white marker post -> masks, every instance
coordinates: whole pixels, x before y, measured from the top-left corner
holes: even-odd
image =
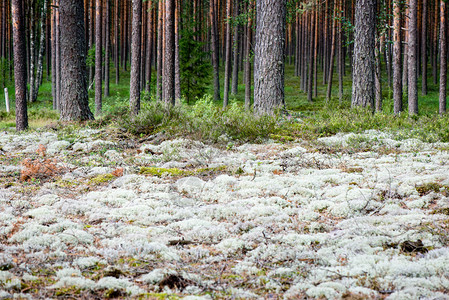
[[[8,90],[6,87],[4,90],[5,96],[6,112],[8,113],[10,112],[9,101]]]

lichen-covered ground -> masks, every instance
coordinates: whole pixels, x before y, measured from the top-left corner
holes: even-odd
[[[0,132],[0,298],[31,298],[62,297],[80,299],[141,297],[145,298],[232,299],[268,298],[389,299],[449,299],[449,144],[428,144],[415,140],[394,140],[390,134],[372,131],[361,134],[343,134],[310,142],[298,141],[285,144],[272,141],[259,145],[246,144],[217,147],[183,139],[167,140],[157,136],[137,141],[115,130],[74,129],[58,132],[48,129],[19,135],[8,131]]]

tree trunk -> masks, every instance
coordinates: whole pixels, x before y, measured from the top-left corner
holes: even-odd
[[[245,58],[246,56],[245,65],[245,107],[248,111],[249,110],[251,106],[251,82],[252,84],[251,75],[251,53],[252,31],[252,19],[249,13],[248,15],[248,19],[246,39],[246,49]],[[250,1],[248,5],[248,11],[252,10],[253,4],[252,6],[253,1]]]
[[[92,48],[94,46],[95,42],[95,1],[97,0],[86,0],[90,2],[90,28],[89,33],[90,31],[89,41],[89,45],[88,50]],[[89,78],[88,82],[93,82],[95,74],[95,68],[93,62],[89,68]]]
[[[168,105],[175,105],[175,0],[165,0],[165,51],[164,55],[163,84],[163,92],[164,102]]]
[[[162,60],[163,42],[163,2],[159,0],[158,19],[158,35],[157,56],[157,82],[156,86],[157,94],[157,98],[162,101],[162,80],[163,58]]]
[[[217,22],[215,22],[216,17],[215,0],[210,0],[210,11],[211,33],[211,46],[212,54],[211,52],[212,58],[213,73],[214,91],[214,100],[218,102],[221,98],[220,93],[219,69],[219,52],[218,37]]]
[[[33,102],[33,97],[35,86],[34,88],[35,80],[35,48],[36,44],[35,29],[34,14],[34,10],[36,5],[36,1],[31,1],[29,5],[30,9],[30,18],[29,31],[30,33],[29,38],[29,42],[30,46],[29,53],[30,57],[29,58],[30,63],[29,68],[29,75],[28,79],[30,87],[29,93],[28,94],[29,98],[29,102]]]
[[[284,80],[285,36],[286,10],[286,0],[261,0],[257,2],[257,18],[255,50],[254,93],[254,108],[256,113],[262,114],[266,113],[271,114],[276,109],[285,105],[284,94]]]
[[[332,32],[332,40],[330,57],[328,75],[328,84],[327,88],[326,101],[328,101],[331,99],[332,83],[333,76],[334,62],[335,53],[336,41],[336,13],[338,6],[336,2],[334,5],[333,19]],[[338,0],[334,1],[337,2]]]
[[[130,110],[133,115],[137,115],[140,110],[140,77],[141,55],[141,39],[142,27],[141,29],[142,21],[142,0],[132,0],[132,30],[131,53],[131,63],[130,86]]]
[[[394,113],[399,114],[402,110],[402,100],[403,94],[402,85],[401,62],[401,13],[400,3],[397,1],[393,1],[393,57],[393,91]]]
[[[181,97],[181,80],[180,75],[181,77],[180,67],[179,46],[179,29],[180,7],[180,0],[175,0],[175,102],[180,101]]]
[[[55,32],[56,40],[55,44],[56,58],[56,93],[57,109],[60,110],[61,100],[62,102],[61,95],[61,57],[60,36],[61,38],[60,29],[60,15],[59,17],[60,12],[59,8],[60,0],[56,0],[55,2],[58,7],[56,10],[55,17]]]
[[[24,22],[22,0],[12,0],[11,4],[13,31],[14,64],[15,94],[16,116],[16,131],[22,131],[28,129],[27,101],[26,94],[27,85],[26,80],[27,75],[26,62],[26,53],[25,44],[26,40],[25,33],[25,26]]]
[[[381,37],[377,36],[376,40],[375,59],[375,68],[376,66],[375,73],[375,109],[378,113],[382,111],[382,95],[381,74],[381,53],[383,46],[384,40],[384,36],[382,35]]]
[[[374,110],[375,88],[374,83],[375,55],[374,51],[375,45],[375,0],[357,0],[355,10],[355,21],[354,44],[353,71],[352,106],[370,106]]]
[[[119,84],[120,74],[119,76],[120,68],[120,49],[119,20],[119,14],[120,4],[119,0],[115,0],[115,31],[114,29],[115,37],[115,58],[114,56],[115,62],[115,69],[116,67],[115,74],[115,80],[116,84]]]
[[[237,23],[234,27],[234,31],[233,48],[234,48],[233,55],[233,71],[232,75],[231,94],[236,95],[238,91],[239,59],[239,50],[240,52],[239,43],[239,26]],[[237,18],[239,14],[239,8],[240,4],[238,0],[234,0],[234,18],[238,19]]]
[[[34,90],[32,90],[32,97],[31,102],[35,102],[37,99],[39,88],[41,84],[42,80],[43,72],[43,64],[45,48],[46,30],[46,26],[47,4],[47,0],[45,0],[43,4],[43,7],[41,13],[40,39],[38,57],[38,61],[36,77],[34,85]],[[31,93],[31,88],[30,91]]]
[[[61,29],[61,95],[65,96],[61,100],[60,111],[60,119],[63,121],[81,121],[94,119],[88,105],[88,100],[85,57],[86,46],[83,16],[83,2],[76,0],[60,0],[59,11],[60,9],[61,21],[60,23]]]
[[[434,47],[434,51],[432,63],[433,82],[436,86],[438,80],[437,73],[437,61],[439,44],[438,43],[438,31],[439,15],[439,11],[438,9],[440,5],[440,1],[438,0],[434,0],[435,4],[434,19],[435,22],[434,27],[433,43]]]
[[[422,5],[422,31],[421,44],[422,76],[422,89],[421,91],[422,95],[427,95],[427,14],[427,0],[423,0]]]
[[[308,71],[307,92],[307,101],[312,102],[313,85],[314,65],[314,15],[314,11],[310,11],[309,28],[309,41],[308,46],[309,44],[308,51],[309,67]]]
[[[105,64],[104,71],[105,69],[105,74],[104,79],[105,77],[104,95],[105,97],[109,97],[110,73],[110,40],[110,0],[104,0],[106,1],[105,12]]]
[[[447,26],[446,22],[446,4],[445,0],[441,0],[440,3],[440,75],[439,98],[439,113],[442,114],[446,113],[446,97],[447,93],[446,89],[447,83],[447,45],[446,40],[447,36],[446,27]]]
[[[149,17],[147,29],[147,42],[146,53],[145,64],[146,72],[145,70],[146,76],[146,84],[145,89],[147,93],[151,93],[151,80],[152,76],[151,72],[152,60],[153,38],[153,5],[151,2],[149,5]]]
[[[231,19],[230,21],[231,13],[231,1],[233,0],[225,0],[227,1],[226,10],[226,20],[227,18],[226,25],[226,53],[225,62],[224,89],[223,108],[227,107],[229,100],[229,87],[231,71],[231,23],[230,25]]]
[[[319,8],[320,7],[316,6],[315,17],[314,40],[314,54],[313,61],[314,59],[313,66],[313,97],[316,98],[317,96],[317,69],[318,47],[318,37],[319,15],[319,11],[318,13]]]
[[[101,0],[96,0],[96,7],[95,14],[96,18],[95,21],[96,25],[95,36],[95,113],[97,116],[101,114],[102,108],[102,18],[101,20],[102,14],[102,5]]]
[[[410,115],[418,114],[418,102],[417,79],[417,73],[418,75],[417,66],[417,54],[418,44],[417,21],[418,21],[417,16],[418,0],[410,0],[409,5],[409,31],[408,54],[408,110]]]

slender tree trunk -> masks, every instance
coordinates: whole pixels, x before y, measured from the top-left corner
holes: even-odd
[[[308,54],[309,60],[308,78],[307,85],[307,100],[312,103],[313,90],[314,60],[314,14],[315,16],[314,11],[311,11],[310,14],[311,16],[309,22],[309,47],[308,51],[309,55]]]
[[[318,48],[318,44],[319,18],[319,14],[318,10],[319,8],[317,5],[315,13],[315,19],[314,38],[314,51],[313,74],[313,86],[314,84],[313,93],[313,97],[316,98],[317,96],[317,68]]]
[[[405,30],[404,33],[403,61],[402,78],[402,85],[404,90],[408,91],[408,61],[409,49],[408,51],[409,35],[408,31],[409,29],[409,23],[408,19],[409,13],[408,5],[405,10],[405,12],[404,25]]]
[[[375,61],[375,43],[375,0],[357,0],[355,10],[355,21],[354,44],[353,77],[352,100],[352,106],[370,106],[374,111],[375,89],[374,79]]]
[[[89,42],[89,50],[90,48],[91,50],[95,43],[95,1],[97,0],[88,0],[90,3],[90,28],[89,33],[90,31]],[[93,61],[89,69],[89,78],[88,82],[93,82],[95,74],[95,69]]]
[[[52,71],[51,69],[52,77],[52,87],[53,105],[53,109],[57,110],[58,108],[58,96],[56,84],[57,77],[56,76],[57,71],[56,56],[57,51],[56,46],[56,9],[52,9],[51,22],[51,39],[52,49],[51,53],[52,59],[51,57],[52,63],[51,62]],[[51,5],[55,6],[55,0],[53,0]]]
[[[447,93],[446,89],[447,83],[447,41],[446,43],[447,35],[446,28],[447,24],[446,17],[446,4],[445,0],[441,0],[440,3],[440,75],[439,98],[439,113],[442,114],[446,113],[446,97]]]
[[[238,91],[238,86],[239,64],[239,50],[240,52],[239,43],[239,26],[237,23],[234,27],[234,32],[233,49],[234,47],[233,56],[233,71],[232,75],[231,94],[236,95]],[[239,14],[239,8],[240,4],[238,0],[234,0],[234,18],[238,19],[237,18]]]
[[[381,53],[383,46],[384,42],[384,38],[383,34],[380,38],[379,35],[376,39],[375,60],[376,61],[375,66],[376,67],[375,74],[375,109],[378,113],[382,111],[382,95],[381,74]]]
[[[158,100],[163,100],[162,97],[162,80],[163,58],[162,60],[163,52],[163,2],[159,0],[158,21],[158,35],[157,56],[157,88],[156,86]]]
[[[401,13],[400,3],[397,1],[393,1],[393,38],[393,91],[394,113],[399,114],[402,110],[402,98],[403,94],[402,85],[401,62]]]
[[[251,52],[252,30],[252,19],[250,15],[248,14],[247,34],[246,37],[246,49],[245,58],[246,56],[245,65],[245,107],[248,111],[249,110],[251,106],[251,82],[252,84],[251,75]],[[251,0],[250,1],[248,7],[248,11],[252,10],[253,4],[252,6],[253,1]]]
[[[37,70],[35,83],[34,84],[34,90],[32,90],[33,95],[32,96],[31,102],[35,102],[37,99],[39,88],[41,84],[42,80],[43,72],[43,64],[45,48],[46,28],[46,22],[47,16],[46,18],[47,12],[47,0],[45,0],[43,4],[43,7],[41,13],[40,39],[39,47],[38,60]],[[30,91],[31,93],[31,88]]]
[[[181,7],[180,2],[182,0],[175,0],[175,102],[177,101],[179,102],[181,98],[181,80],[180,75],[181,77],[180,67],[179,46],[179,29],[180,7]]]
[[[334,60],[335,55],[336,39],[336,12],[338,7],[337,2],[339,0],[336,0],[334,6],[333,20],[332,31],[332,41],[331,48],[329,65],[328,78],[328,84],[327,88],[326,101],[328,101],[331,99],[332,83],[333,78]]]
[[[223,108],[227,107],[229,100],[229,87],[231,71],[231,23],[230,25],[231,19],[230,21],[231,13],[231,1],[233,0],[225,0],[227,1],[226,10],[226,20],[227,18],[226,25],[226,53],[225,62],[224,89]]]
[[[137,115],[140,110],[140,75],[141,53],[141,45],[142,5],[142,0],[132,0],[132,31],[131,54],[131,64],[130,87],[130,110],[133,115]]]
[[[437,69],[437,61],[439,45],[438,42],[438,25],[440,17],[439,16],[439,11],[438,9],[440,5],[440,1],[439,0],[435,0],[435,5],[434,18],[435,22],[434,27],[433,43],[434,47],[434,51],[432,63],[433,82],[436,86],[438,80]]]
[[[175,105],[175,0],[165,0],[165,46],[164,61],[163,88],[164,102],[168,105]]]
[[[146,85],[145,89],[147,93],[151,93],[151,84],[152,72],[151,68],[152,64],[153,36],[153,10],[152,3],[150,3],[149,6],[150,8],[149,13],[149,17],[147,29],[147,42],[145,63],[146,71]]]
[[[344,73],[343,66],[344,62],[343,53],[343,41],[342,43],[343,38],[342,27],[341,22],[339,22],[338,27],[338,59],[337,63],[338,67],[338,72],[339,90],[339,94],[338,92],[339,98],[339,102],[342,103],[343,99],[343,77]],[[340,11],[339,14],[340,19],[342,16],[341,9],[342,11],[342,5],[341,0],[339,3],[339,9]]]
[[[104,95],[105,97],[109,97],[110,74],[110,1],[112,0],[104,0],[106,1],[105,12],[105,69],[105,74],[104,79],[105,77]]]
[[[254,108],[256,113],[266,113],[271,114],[275,109],[285,105],[284,94],[284,70],[285,48],[286,0],[258,0],[256,9],[257,11],[256,32],[254,74]]]
[[[409,31],[408,54],[408,110],[410,115],[418,114],[418,102],[417,79],[417,75],[418,73],[417,68],[418,64],[417,60],[418,38],[417,25],[418,17],[417,19],[418,0],[410,0],[409,7]]]
[[[210,11],[211,33],[211,40],[212,60],[214,83],[214,100],[217,101],[221,100],[220,93],[219,69],[219,52],[217,23],[215,20],[216,16],[214,0],[210,0]]]
[[[422,5],[422,33],[421,44],[422,76],[422,95],[427,95],[427,14],[427,0],[423,0]]]
[[[28,127],[27,102],[26,93],[27,86],[26,85],[27,70],[26,68],[25,29],[23,14],[22,0],[12,0],[11,4],[12,14],[13,33],[14,61],[15,98],[16,114],[16,130],[21,131],[26,130]]]
[[[114,56],[115,62],[115,69],[116,67],[115,74],[115,80],[116,84],[119,84],[120,76],[120,45],[119,24],[119,20],[120,2],[119,0],[115,0],[115,31],[115,58]]]
[[[29,102],[33,102],[33,97],[35,86],[34,88],[35,80],[35,48],[36,40],[34,32],[35,34],[35,28],[34,15],[35,1],[31,1],[30,6],[30,17],[29,32],[30,30],[29,41],[30,47],[29,52],[30,56],[29,59],[30,63],[29,68],[29,75],[28,79],[30,87],[29,93],[28,94],[29,98]]]
[[[61,18],[60,27],[61,25],[61,95],[63,95],[60,108],[61,113],[60,118],[63,121],[81,121],[94,119],[88,105],[88,99],[85,58],[86,46],[83,16],[83,3],[78,0],[60,0],[59,6]]]
[[[57,109],[60,110],[60,106],[62,101],[61,96],[61,57],[60,36],[60,23],[59,10],[60,0],[56,0],[55,2],[58,7],[56,10],[55,19],[55,30],[56,41],[55,45],[56,57],[56,95]]]

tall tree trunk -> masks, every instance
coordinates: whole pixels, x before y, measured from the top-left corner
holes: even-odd
[[[115,66],[116,70],[115,71],[115,80],[116,84],[119,84],[120,74],[120,45],[119,22],[119,18],[120,4],[119,0],[115,0],[115,31],[114,29],[115,37]]]
[[[370,106],[374,110],[375,88],[374,83],[375,55],[374,51],[375,45],[375,0],[357,0],[355,10],[355,21],[354,44],[353,75],[352,102],[352,106]]]
[[[28,129],[27,101],[26,94],[27,85],[26,80],[27,75],[26,62],[26,53],[25,44],[26,40],[25,33],[25,26],[24,22],[22,0],[12,0],[11,4],[13,31],[14,64],[15,95],[16,117],[16,131],[22,131]]]
[[[251,106],[251,82],[252,84],[251,75],[251,53],[252,31],[252,19],[250,14],[248,14],[247,32],[246,37],[246,49],[245,58],[246,56],[245,65],[245,107],[248,111],[249,110]],[[248,5],[248,11],[251,11],[253,6],[252,3],[254,2],[251,0],[250,1]]]
[[[417,25],[418,17],[417,19],[418,0],[410,0],[409,7],[409,31],[408,54],[408,110],[410,115],[418,114],[418,102],[417,79],[417,73],[418,75],[417,67],[418,65],[417,60],[418,38]]]
[[[43,7],[41,13],[40,39],[38,57],[38,61],[36,77],[34,85],[34,90],[32,90],[32,97],[31,102],[35,102],[37,99],[39,88],[41,84],[42,80],[43,72],[43,64],[45,48],[46,28],[46,22],[47,16],[46,18],[47,12],[47,0],[45,0],[43,4]]]
[[[159,0],[158,19],[158,35],[157,56],[157,88],[156,86],[157,91],[157,95],[158,99],[162,101],[162,80],[163,58],[163,52],[162,54],[163,48],[163,2]]]
[[[409,23],[408,19],[409,13],[408,5],[407,4],[405,11],[405,16],[403,24],[405,29],[404,34],[403,60],[402,79],[402,83],[403,89],[408,90],[408,65],[409,67],[408,61],[409,49],[408,51],[409,35],[409,31],[408,33],[409,27]]]
[[[62,102],[61,95],[61,57],[60,36],[61,38],[60,31],[60,9],[59,11],[60,0],[56,0],[55,2],[58,7],[56,10],[55,17],[55,32],[56,40],[55,45],[56,57],[56,95],[57,109],[60,110],[61,100]]]
[[[319,19],[319,11],[318,13],[319,8],[320,7],[316,6],[315,17],[314,40],[314,52],[313,73],[313,86],[314,84],[313,91],[313,97],[316,98],[317,96],[317,70],[318,46],[318,33],[319,27],[318,29]]]
[[[89,33],[90,31],[89,40],[89,50],[90,48],[91,50],[95,43],[95,1],[97,0],[88,0],[90,3],[90,26]],[[93,61],[89,69],[89,78],[88,82],[93,82],[95,74],[95,69]]]
[[[105,64],[104,71],[105,69],[105,74],[104,79],[105,77],[104,95],[105,97],[109,97],[110,81],[110,29],[110,0],[104,0],[106,1],[105,12]]]
[[[427,14],[427,0],[423,0],[422,5],[422,27],[421,48],[422,72],[422,89],[421,91],[422,95],[427,95]]]
[[[239,43],[239,26],[237,23],[234,27],[234,31],[233,48],[234,48],[233,55],[233,71],[232,75],[231,94],[236,95],[238,91],[238,86],[239,64],[239,50],[240,52]],[[234,17],[236,20],[239,15],[239,10],[240,4],[238,0],[234,0]]]
[[[51,56],[52,63],[51,64],[52,70],[51,68],[52,78],[52,87],[53,105],[53,109],[57,110],[58,108],[58,96],[57,92],[56,81],[57,77],[56,76],[57,70],[56,65],[57,67],[56,60],[56,51],[57,53],[56,46],[56,9],[52,9],[51,20],[51,49],[52,47]],[[52,6],[54,7],[57,1],[53,0],[52,2]]]
[[[439,45],[438,42],[438,25],[440,17],[439,16],[439,11],[438,9],[440,5],[440,1],[438,0],[434,0],[435,4],[434,19],[435,23],[434,26],[433,43],[434,47],[434,51],[432,63],[433,82],[436,86],[438,80],[437,69],[437,61]]]
[[[339,102],[342,103],[343,99],[343,78],[344,72],[343,67],[344,61],[343,54],[344,56],[343,49],[343,33],[341,21],[338,24],[338,59],[337,63],[338,67],[338,72],[339,92],[338,94],[339,98]],[[342,3],[340,3],[344,0],[339,1],[339,17],[342,18]]]
[[[140,110],[140,77],[141,55],[141,41],[142,27],[141,29],[142,21],[142,0],[132,0],[132,31],[131,54],[131,64],[130,87],[130,110],[133,115],[137,115]]]
[[[286,4],[286,0],[259,0],[257,3],[256,40],[255,45],[254,82],[254,111],[260,114],[266,113],[271,114],[275,109],[285,105],[284,92],[284,74],[285,42]]]
[[[85,56],[86,46],[83,16],[83,2],[76,0],[60,0],[60,5],[61,23],[60,21],[61,31],[61,94],[64,95],[61,102],[60,110],[61,112],[60,117],[62,121],[81,121],[93,119],[93,116],[89,108],[88,101]]]
[[[95,15],[96,16],[95,23],[96,27],[95,34],[95,114],[100,116],[102,109],[102,5],[101,0],[96,0]]]
[[[399,114],[402,110],[402,99],[403,95],[402,84],[401,61],[401,12],[400,3],[397,1],[393,1],[393,57],[393,91],[394,113]]]
[[[445,0],[441,0],[440,3],[440,75],[439,98],[439,113],[442,114],[446,113],[446,97],[447,93],[446,89],[447,83],[447,41],[446,43],[447,35],[446,28],[447,24],[446,15],[446,4]]]
[[[165,51],[164,55],[163,84],[163,90],[164,102],[168,105],[175,105],[175,0],[165,0]]]
[[[175,0],[175,102],[180,101],[181,97],[181,80],[180,75],[181,77],[180,67],[179,46],[179,30],[180,8],[181,8],[180,1],[182,0]]]
[[[30,63],[29,68],[29,75],[28,79],[30,87],[30,90],[28,94],[29,98],[29,102],[33,102],[33,97],[35,86],[34,88],[35,80],[35,50],[36,42],[35,31],[34,10],[36,5],[36,1],[31,1],[30,4],[30,17],[29,32],[30,30],[29,41],[30,47],[29,52],[30,56],[29,59]]]
[[[339,0],[336,0],[334,4],[333,20],[332,29],[332,40],[329,65],[328,76],[328,82],[327,80],[328,85],[327,88],[326,101],[329,101],[331,97],[332,85],[333,74],[334,64],[335,51],[336,43],[336,26],[337,28],[336,21],[336,12],[338,7],[337,2]]]
[[[376,66],[375,73],[375,109],[378,113],[382,111],[382,95],[381,74],[381,53],[383,46],[385,38],[383,34],[381,37],[377,36],[376,40],[375,57],[375,68]]]
[[[314,60],[314,11],[310,11],[309,28],[309,45],[308,49],[309,67],[308,72],[307,91],[307,100],[312,103],[313,90]]]
[[[214,91],[214,100],[217,101],[221,100],[220,93],[219,68],[219,52],[218,37],[217,22],[215,21],[216,17],[215,0],[210,0],[210,12],[211,34],[211,46],[212,54],[211,52],[212,58],[213,73]]]
[[[225,0],[227,1],[226,10],[226,49],[225,66],[224,85],[224,89],[223,108],[227,107],[229,100],[229,87],[231,71],[231,23],[230,25],[231,19],[230,21],[231,13],[231,1],[233,0]]]
[[[151,2],[149,5],[149,17],[147,29],[147,40],[145,68],[146,68],[146,84],[145,89],[147,93],[151,93],[151,84],[152,72],[151,68],[152,64],[152,60],[153,40],[153,5]]]

